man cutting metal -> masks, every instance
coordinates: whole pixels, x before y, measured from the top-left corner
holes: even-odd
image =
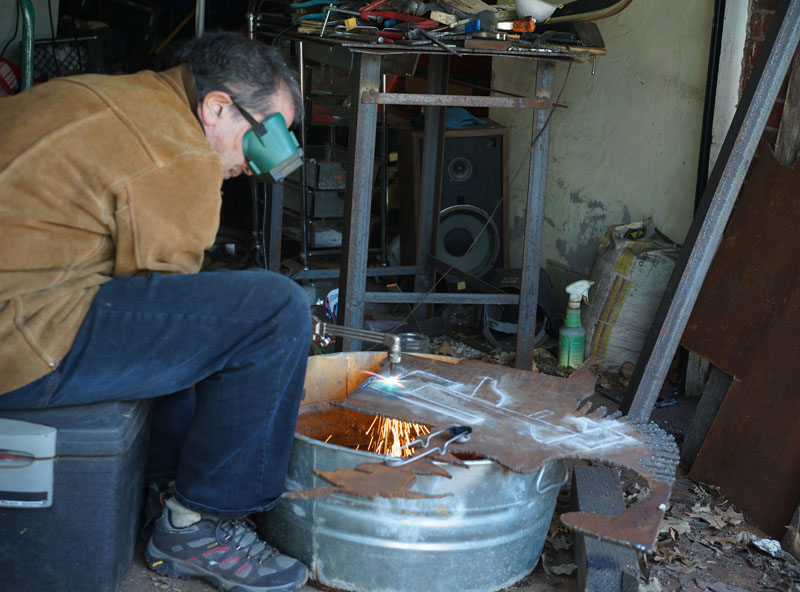
[[[306,368],[310,329],[305,293],[288,278],[262,270],[200,272],[204,251],[213,244],[219,222],[222,181],[245,173],[280,180],[300,164],[302,152],[289,128],[302,114],[298,84],[275,49],[233,33],[209,33],[188,43],[178,52],[179,65],[169,70],[116,76],[86,75],[56,79],[2,100],[0,116],[0,350],[0,409],[38,408],[155,398],[151,455],[166,474],[174,470],[174,491],[156,522],[146,550],[147,563],[158,573],[174,577],[202,577],[228,590],[292,591],[307,581],[306,566],[263,543],[243,518],[274,506],[282,494]]]

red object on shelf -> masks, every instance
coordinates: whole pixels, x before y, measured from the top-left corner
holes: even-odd
[[[0,96],[7,96],[15,94],[19,90],[21,74],[20,69],[12,62],[4,58],[0,58]]]
[[[329,110],[322,106],[316,105],[312,105],[311,120],[312,124],[329,124],[333,123],[333,117]]]
[[[413,23],[415,28],[426,29],[431,29],[440,26],[440,23],[423,17],[396,11],[388,10],[375,10],[388,1],[386,0],[376,0],[365,6],[359,10],[362,19],[366,21],[369,20],[377,20],[381,21],[390,20],[395,20]]]

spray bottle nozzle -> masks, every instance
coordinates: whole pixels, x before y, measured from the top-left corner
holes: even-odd
[[[566,287],[566,291],[569,295],[569,306],[573,308],[580,308],[581,299],[589,305],[588,294],[589,289],[593,284],[595,282],[588,280],[580,280],[570,284]]]
[[[588,291],[594,282],[589,280],[580,280],[570,284],[565,288],[569,296],[569,301],[564,322],[559,331],[559,365],[576,368],[584,362],[585,331],[581,324],[580,306],[583,299],[588,305]]]

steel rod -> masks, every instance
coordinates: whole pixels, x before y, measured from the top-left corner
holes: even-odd
[[[255,253],[255,264],[268,269],[266,255],[263,251],[263,246],[261,232],[261,227],[259,203],[259,187],[261,184],[252,176],[250,182],[251,206],[251,217],[252,221],[251,228],[251,239]]]
[[[390,267],[368,268],[366,271],[366,276],[371,277],[405,275],[414,275],[417,270],[416,266],[388,266]],[[297,280],[302,279],[327,279],[338,278],[340,274],[340,270],[336,268],[334,269],[310,269],[302,270],[291,275],[292,278]]]
[[[255,40],[255,35],[256,23],[255,25],[256,17],[255,13],[256,7],[256,0],[248,0],[248,7],[246,12],[246,16],[248,36],[251,40]]]
[[[544,109],[549,108],[549,99],[540,97],[532,98],[501,97],[495,96],[469,96],[411,93],[392,93],[364,92],[361,97],[361,101],[366,104],[430,106],[435,107],[449,107],[453,106],[470,107],[517,108]]]
[[[267,193],[269,193],[270,212],[270,221],[269,250],[267,258],[267,266],[270,271],[276,272],[280,272],[281,254],[281,243],[283,216],[284,194],[284,182],[272,184],[268,191],[266,183],[260,183],[263,187],[263,193],[264,199],[267,199]]]
[[[303,265],[307,268],[310,248],[309,241],[308,201],[307,178],[307,154],[300,169],[301,180],[300,185],[301,219],[300,223],[301,245],[301,258]],[[300,122],[300,131],[302,148],[307,153],[307,128],[306,122],[312,115],[312,109],[308,107],[309,103],[306,99],[306,88],[304,42],[298,40],[297,47],[298,72],[300,89],[304,110],[304,116]]]
[[[380,303],[411,303],[424,302],[428,304],[450,303],[473,304],[497,304],[516,305],[520,297],[515,294],[448,293],[430,292],[365,292],[365,302]]]
[[[418,292],[428,292],[433,287],[433,276],[429,257],[435,249],[441,198],[441,183],[445,136],[445,108],[441,105],[434,104],[425,106],[422,158],[419,193],[420,196],[417,215],[416,263],[418,270],[414,283],[414,289]],[[428,63],[427,88],[432,95],[446,95],[449,76],[449,57],[442,55],[430,55]],[[420,314],[427,317],[430,310],[427,306]]]
[[[389,152],[387,107],[383,106],[381,110],[381,149],[380,153],[381,157],[382,172],[381,177],[381,197],[380,201],[381,209],[380,223],[381,233],[381,256],[380,263],[384,266],[388,265],[388,247],[387,220],[389,208],[388,182]],[[387,90],[387,74],[381,74],[381,90],[384,94]]]
[[[622,410],[635,419],[647,419],[651,414],[708,270],[718,247],[737,196],[743,182],[800,38],[800,0],[788,0],[779,5],[722,147],[721,151],[675,267],[626,391]]]
[[[24,91],[33,85],[33,53],[35,22],[35,12],[31,0],[17,0],[22,14],[22,43],[21,54],[22,72],[20,89]]]
[[[377,114],[377,105],[366,105],[355,101],[351,108],[351,120],[348,138],[348,164],[344,210],[347,214],[344,219],[344,230],[342,238],[342,266],[340,276],[340,314],[337,319],[338,324],[357,328],[363,327],[369,233],[373,172],[375,157]],[[360,96],[363,92],[378,89],[380,82],[380,56],[364,54],[355,54],[354,82],[355,86],[353,96]],[[359,340],[343,339],[341,345],[337,342],[342,351],[356,351],[360,349]]]
[[[535,344],[537,307],[541,260],[542,228],[544,217],[544,205],[548,167],[550,128],[548,124],[549,112],[545,110],[536,110],[533,115],[532,140],[534,147],[530,158],[523,253],[522,272],[519,299],[515,366],[520,369],[532,369]],[[536,90],[537,97],[547,98],[548,105],[553,92],[555,76],[555,63],[550,61],[540,61],[537,66],[537,75]]]
[[[206,4],[205,0],[196,0],[195,17],[195,37],[201,37],[205,30],[206,8]]]
[[[701,129],[700,145],[695,196],[695,209],[699,203],[708,181],[711,148],[713,137],[713,123],[715,110],[721,53],[722,49],[726,0],[715,0],[707,74],[703,118]]]

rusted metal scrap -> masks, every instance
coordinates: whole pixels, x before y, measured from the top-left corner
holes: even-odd
[[[370,378],[338,405],[351,410],[434,426],[468,426],[472,428],[471,439],[465,443],[452,443],[446,452],[489,458],[515,472],[532,473],[558,459],[584,459],[630,468],[641,475],[652,489],[650,497],[631,506],[615,518],[576,511],[563,515],[561,520],[574,530],[611,542],[645,551],[652,551],[669,498],[679,456],[674,440],[654,424],[607,415],[606,408],[593,409],[586,399],[593,394],[596,378],[591,369],[599,360],[590,359],[567,379],[468,360],[445,360],[406,355],[403,360],[399,387],[378,377]],[[330,482],[343,484],[347,492],[362,495],[366,482],[371,490],[394,490],[398,482],[391,472],[380,470],[357,482],[347,479],[346,471],[335,471],[323,477]],[[414,467],[413,463],[392,470]]]
[[[317,475],[335,487],[331,487],[284,493],[284,498],[306,499],[334,493],[348,493],[358,496],[373,499],[377,497],[432,498],[443,497],[442,495],[431,495],[410,491],[410,487],[416,480],[415,475],[431,475],[452,478],[448,471],[422,458],[419,462],[398,467],[375,463],[361,463],[351,470],[341,469],[334,471],[312,471]]]

